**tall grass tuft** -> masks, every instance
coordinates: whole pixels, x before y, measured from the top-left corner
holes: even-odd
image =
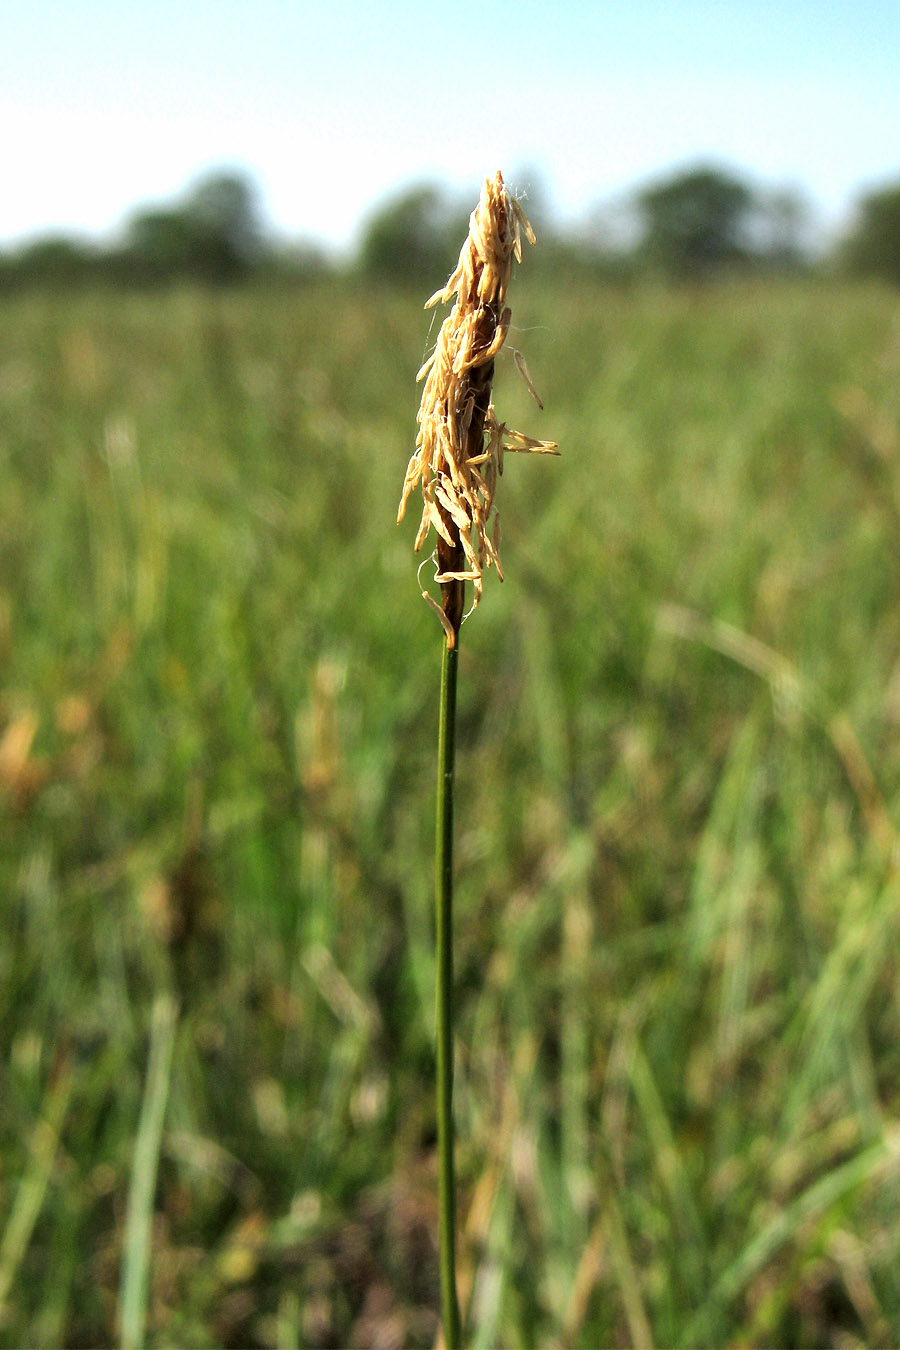
[[[455,722],[459,633],[464,616],[466,581],[474,584],[473,610],[482,598],[484,570],[494,565],[501,579],[499,520],[493,501],[505,451],[558,454],[557,444],[514,432],[496,418],[492,401],[494,361],[507,336],[512,312],[504,304],[514,256],[520,262],[522,232],[534,244],[535,236],[519,204],[509,195],[499,172],[486,180],[455,270],[444,287],[429,299],[425,308],[456,298],[441,328],[435,349],[417,374],[426,380],[419,411],[416,448],[407,469],[398,516],[402,520],[410,493],[421,483],[424,506],[414,548],[419,552],[432,526],[437,534],[435,579],[441,590],[440,604],[424,589],[423,596],[440,617],[444,632],[439,727],[436,838],[436,1054],[441,1282],[444,1336],[450,1350],[462,1342],[455,1265],[455,1195],[453,1105],[453,963],[452,930]],[[540,407],[522,355],[516,351],[516,364]]]

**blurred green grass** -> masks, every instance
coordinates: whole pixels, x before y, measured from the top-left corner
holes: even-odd
[[[297,293],[30,296],[0,304],[0,1020],[0,1336],[6,1345],[97,1345],[143,1334],[150,1345],[430,1345],[437,1329],[436,1216],[432,1087],[431,827],[440,634],[415,585],[414,522],[393,523],[419,402],[412,379],[429,341],[418,302],[333,283]],[[560,461],[509,458],[500,496],[506,572],[462,634],[457,822],[458,1113],[463,1277],[473,1345],[874,1345],[900,1340],[897,805],[900,792],[900,309],[888,291],[814,284],[744,284],[697,291],[532,288],[517,281],[511,342],[524,350],[547,411],[539,415],[507,356],[498,364],[496,407],[509,424],[561,441]]]

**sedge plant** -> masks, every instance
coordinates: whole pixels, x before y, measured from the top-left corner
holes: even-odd
[[[491,400],[495,358],[507,338],[511,315],[504,303],[514,258],[520,262],[522,233],[534,244],[534,233],[518,202],[510,196],[499,172],[486,179],[455,269],[445,286],[429,299],[425,308],[453,300],[453,307],[441,327],[435,348],[416,378],[425,382],[419,413],[416,447],[407,469],[398,516],[402,520],[410,494],[421,484],[423,511],[414,547],[418,553],[433,528],[436,536],[435,563],[440,603],[425,589],[421,594],[442,620],[443,646],[439,725],[436,827],[436,1059],[441,1288],[444,1338],[449,1350],[462,1343],[455,1273],[455,1227],[456,1215],[453,1112],[453,987],[452,909],[453,891],[453,815],[456,693],[460,629],[464,617],[466,584],[472,582],[475,609],[482,596],[484,571],[493,565],[501,579],[499,520],[494,500],[505,451],[558,454],[558,445],[513,431],[497,419]],[[538,405],[542,407],[520,352],[514,352],[516,363]]]

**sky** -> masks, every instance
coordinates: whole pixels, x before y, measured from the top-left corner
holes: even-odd
[[[239,169],[254,178],[267,222],[282,237],[320,242],[339,251],[352,247],[368,214],[410,183],[427,181],[476,195],[482,177],[498,168],[517,189],[542,193],[561,223],[577,224],[637,188],[697,162],[720,165],[762,186],[802,189],[826,228],[840,228],[861,192],[900,179],[900,0],[501,0],[436,5],[423,0],[253,0],[157,0],[152,4],[106,0],[37,0],[0,9],[0,152],[5,190],[0,198],[0,246],[57,231],[111,239],[135,206],[170,202],[212,168]]]

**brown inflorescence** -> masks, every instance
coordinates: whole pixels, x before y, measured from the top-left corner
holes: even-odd
[[[500,173],[486,180],[456,267],[446,285],[427,301],[426,308],[455,297],[455,304],[441,328],[435,349],[416,377],[426,381],[419,411],[416,447],[407,469],[398,516],[402,520],[410,493],[421,481],[424,507],[414,549],[419,551],[432,525],[437,533],[437,581],[442,588],[441,607],[424,591],[423,596],[440,614],[449,647],[454,645],[463,615],[465,582],[473,582],[475,607],[483,591],[483,570],[494,564],[502,581],[499,551],[499,519],[493,509],[496,483],[503,470],[504,451],[558,454],[557,443],[527,437],[496,420],[491,397],[495,357],[507,337],[511,311],[503,306],[514,257],[520,261],[522,232],[533,245],[535,237],[521,207],[507,192]],[[516,353],[516,363],[538,403],[521,354]],[[486,527],[494,511],[491,535]]]

